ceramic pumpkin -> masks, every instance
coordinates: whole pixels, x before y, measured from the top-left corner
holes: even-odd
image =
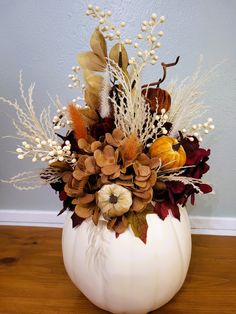
[[[64,263],[68,274],[73,282],[90,301],[99,307],[112,313],[143,314],[156,309],[168,302],[177,292],[181,287],[185,279],[189,265],[191,253],[191,233],[188,215],[185,208],[180,207],[180,221],[169,214],[163,222],[155,213],[147,215],[148,226],[147,243],[145,244],[135,237],[130,227],[116,239],[114,232],[107,229],[106,222],[100,220],[98,226],[95,226],[91,219],[86,219],[78,228],[72,228],[72,221],[69,213],[63,229],[62,243]]]
[[[166,136],[163,136],[154,141],[150,148],[150,153],[151,157],[158,157],[160,158],[162,163],[162,167],[160,167],[164,170],[183,167],[186,161],[186,154],[183,147],[182,146],[178,141],[177,139]]]

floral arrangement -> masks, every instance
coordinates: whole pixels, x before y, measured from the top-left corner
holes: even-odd
[[[47,165],[39,170],[21,173],[6,181],[21,190],[30,190],[49,183],[58,194],[64,206],[59,215],[67,209],[73,211],[72,218],[73,227],[80,225],[86,219],[91,218],[96,226],[101,218],[106,221],[108,229],[114,230],[114,235],[120,236],[130,225],[135,235],[145,243],[148,229],[146,214],[155,213],[163,220],[171,213],[176,219],[180,219],[179,206],[184,206],[189,198],[194,205],[195,194],[209,193],[213,190],[208,184],[202,181],[202,177],[209,169],[207,162],[211,151],[200,147],[204,135],[215,128],[210,117],[206,122],[197,124],[193,122],[203,113],[204,105],[200,99],[202,86],[206,77],[199,78],[199,71],[191,78],[185,80],[179,85],[173,81],[164,90],[163,85],[169,68],[178,64],[179,56],[174,63],[161,63],[163,76],[154,83],[142,83],[142,71],[149,65],[155,65],[158,61],[157,53],[161,46],[159,40],[164,35],[160,27],[165,21],[165,17],[152,14],[149,21],[143,21],[136,41],[122,38],[122,29],[127,25],[123,21],[118,26],[113,23],[111,11],[104,11],[97,7],[89,5],[86,14],[99,21],[89,41],[92,50],[78,54],[78,66],[73,67],[69,77],[71,81],[70,88],[79,88],[80,95],[65,107],[61,104],[59,99],[52,100],[57,109],[57,114],[51,119],[50,107],[44,109],[38,119],[34,109],[32,96],[35,85],[29,86],[27,98],[25,95],[21,75],[19,80],[22,104],[10,101],[2,97],[0,99],[15,109],[17,119],[13,119],[17,136],[22,141],[16,150],[19,160],[29,158],[34,162],[43,162]],[[129,59],[126,47],[133,46],[137,53]],[[108,41],[116,43],[108,50]],[[85,84],[80,84],[82,75]]]

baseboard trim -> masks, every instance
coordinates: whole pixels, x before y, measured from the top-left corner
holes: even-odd
[[[27,210],[8,210],[0,209],[0,225],[30,226],[51,227],[62,227],[64,222],[65,216],[64,214],[57,217],[57,212],[53,211]],[[190,220],[193,235],[194,234],[225,235],[226,236],[236,236],[236,218],[232,217],[214,217],[194,216],[190,216]]]
[[[64,220],[66,215],[62,215],[58,216],[56,211],[51,211],[29,210],[6,210],[2,209],[1,211],[0,209],[0,225],[4,225],[27,226],[50,227],[63,227]]]

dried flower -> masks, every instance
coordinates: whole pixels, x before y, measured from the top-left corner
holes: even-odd
[[[87,137],[87,132],[84,120],[83,119],[81,114],[74,104],[73,105],[72,103],[68,105],[68,110],[72,121],[74,133],[77,139],[77,140],[82,138],[86,139]]]

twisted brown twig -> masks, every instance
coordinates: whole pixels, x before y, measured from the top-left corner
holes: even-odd
[[[177,57],[175,62],[166,64],[167,63],[162,62],[161,64],[163,68],[163,77],[161,78],[156,82],[155,82],[148,84],[143,85],[142,88],[148,87],[151,86],[156,86],[158,88],[161,83],[165,80],[167,72],[166,69],[167,67],[171,67],[177,65],[177,64],[179,60],[180,56]]]

